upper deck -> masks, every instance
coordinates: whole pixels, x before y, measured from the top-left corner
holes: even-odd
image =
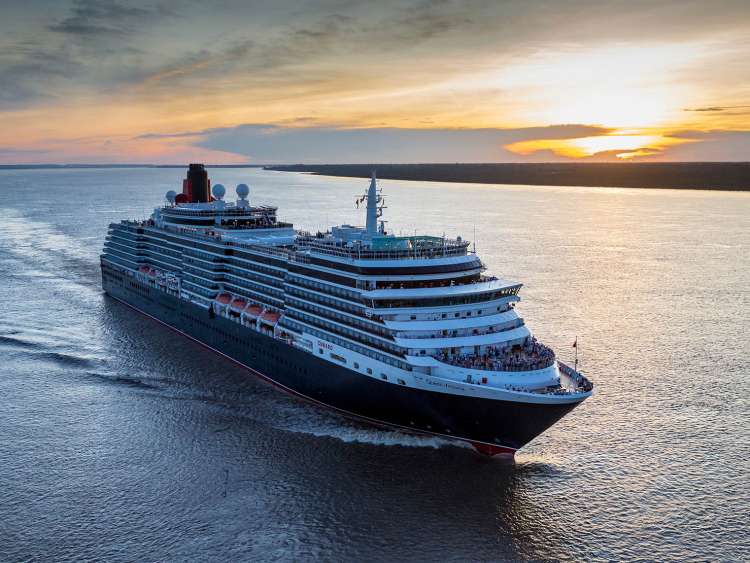
[[[300,232],[296,242],[300,250],[306,250],[312,253],[346,259],[351,261],[360,260],[413,260],[432,259],[466,255],[469,243],[460,239],[452,239],[430,236],[418,236],[398,237],[386,235],[380,235],[368,240],[349,240],[335,237],[331,232],[315,236],[305,232]]]

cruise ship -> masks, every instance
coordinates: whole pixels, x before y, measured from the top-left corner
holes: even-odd
[[[516,309],[522,284],[490,276],[468,240],[433,236],[397,236],[386,231],[383,219],[384,199],[374,175],[366,192],[354,201],[365,210],[365,226],[339,225],[325,232],[307,233],[277,218],[277,207],[252,202],[247,184],[236,185],[237,201],[225,201],[226,189],[219,183],[212,187],[203,164],[190,164],[181,192],[167,191],[165,202],[145,220],[111,223],[101,258],[102,282],[106,294],[245,367],[249,372],[297,396],[373,424],[465,441],[485,455],[512,455],[591,395],[594,385],[577,368],[561,362],[552,350],[536,339]]]

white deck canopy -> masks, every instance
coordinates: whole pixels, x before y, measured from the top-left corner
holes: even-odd
[[[458,348],[499,344],[525,338],[531,335],[530,331],[525,325],[515,329],[487,334],[457,337],[437,338],[407,338],[395,337],[394,340],[397,345],[409,349],[429,349]]]
[[[362,297],[372,299],[384,299],[444,297],[448,296],[467,295],[495,291],[505,289],[520,288],[522,284],[499,279],[486,281],[445,287],[409,288],[380,289],[363,292]]]
[[[504,323],[519,318],[517,314],[513,309],[499,314],[459,318],[431,320],[415,320],[401,321],[385,320],[383,321],[386,327],[393,330],[404,331],[422,331],[459,329],[491,326]]]

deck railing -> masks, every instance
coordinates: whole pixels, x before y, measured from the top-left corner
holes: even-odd
[[[346,258],[352,260],[385,260],[437,258],[466,255],[469,242],[450,239],[417,241],[411,248],[403,249],[373,249],[356,245],[351,248],[338,243],[328,242],[318,237],[301,234],[296,241],[300,249],[321,254]]]
[[[561,373],[562,373],[568,377],[576,383],[576,388],[586,392],[593,390],[593,383],[581,373],[560,361],[558,361],[558,367]]]

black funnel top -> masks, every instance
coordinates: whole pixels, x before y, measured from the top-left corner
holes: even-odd
[[[208,175],[203,164],[190,164],[187,176],[192,195],[192,202],[207,202],[210,200]]]

